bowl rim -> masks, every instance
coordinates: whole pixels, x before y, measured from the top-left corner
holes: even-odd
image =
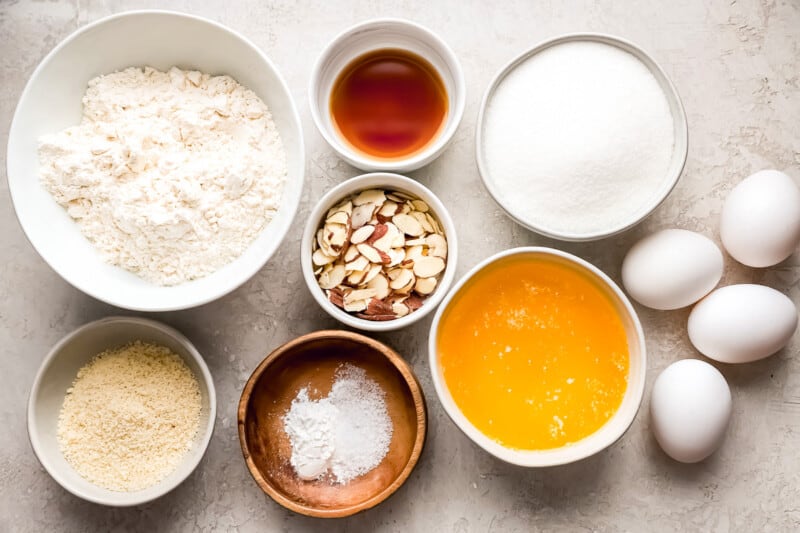
[[[420,320],[432,312],[441,302],[455,277],[458,255],[458,248],[455,224],[443,203],[432,191],[418,181],[402,175],[388,172],[373,172],[349,178],[329,190],[316,204],[308,216],[301,240],[301,268],[307,286],[314,299],[330,316],[347,325],[364,331],[381,332],[401,329]],[[423,306],[403,317],[385,321],[372,321],[359,318],[337,307],[327,299],[318,284],[312,268],[312,257],[311,246],[322,217],[328,209],[353,192],[342,192],[353,188],[354,192],[371,188],[395,188],[410,192],[429,204],[437,216],[444,232],[448,247],[445,269],[434,291],[424,302]],[[379,180],[383,185],[372,184]]]
[[[452,48],[437,34],[425,26],[404,18],[390,17],[368,19],[349,27],[339,33],[325,46],[312,67],[308,88],[309,105],[313,121],[318,131],[328,144],[339,156],[354,166],[367,172],[390,171],[405,172],[415,170],[430,163],[440,155],[452,140],[462,120],[466,104],[466,94],[467,88],[462,66]],[[383,26],[392,25],[398,28],[413,29],[426,35],[439,51],[447,63],[453,70],[454,85],[453,92],[454,105],[445,121],[444,128],[438,133],[434,141],[421,150],[405,157],[386,160],[366,156],[349,147],[328,130],[322,119],[322,111],[318,106],[318,94],[320,89],[321,75],[323,65],[335,51],[356,34]]]
[[[487,87],[480,102],[476,124],[475,143],[475,156],[479,175],[484,187],[495,202],[507,216],[520,225],[543,236],[568,242],[584,242],[602,239],[627,231],[647,218],[665,201],[679,181],[687,162],[689,141],[688,123],[684,106],[675,85],[658,62],[641,47],[629,40],[611,34],[598,32],[576,32],[563,34],[543,40],[514,57],[498,70]],[[681,160],[673,177],[667,173],[664,182],[669,184],[651,206],[644,210],[638,217],[604,230],[582,233],[556,231],[541,225],[523,220],[511,212],[502,201],[502,196],[492,182],[487,164],[483,156],[483,134],[484,120],[488,106],[498,87],[511,72],[531,57],[551,47],[562,44],[582,41],[595,42],[615,47],[632,55],[645,65],[655,78],[664,93],[666,99],[675,103],[678,112],[670,107],[670,113],[673,119],[676,136],[673,151]]]
[[[28,79],[18,99],[10,125],[6,149],[6,182],[16,220],[26,239],[43,261],[65,281],[73,287],[94,298],[114,306],[133,311],[156,312],[174,311],[197,307],[219,299],[237,289],[258,273],[275,254],[286,237],[297,215],[304,188],[307,163],[305,159],[306,154],[302,123],[291,92],[282,74],[275,64],[249,39],[237,31],[211,19],[178,11],[158,9],[137,9],[114,14],[99,19],[82,26],[71,33],[50,50],[38,64]],[[298,133],[297,146],[302,159],[299,190],[291,205],[287,204],[291,212],[283,227],[278,229],[282,235],[271,251],[252,265],[240,279],[231,279],[215,285],[215,289],[207,292],[202,296],[180,302],[171,302],[159,305],[131,305],[118,299],[112,294],[105,294],[82,282],[67,278],[56,264],[46,259],[30,236],[17,213],[20,209],[19,200],[15,196],[10,169],[16,157],[13,147],[19,122],[18,115],[21,105],[29,96],[34,81],[59,52],[84,33],[109,22],[123,18],[153,15],[183,18],[206,24],[229,34],[254,51],[275,75],[281,90],[285,93],[290,103],[289,113]],[[284,196],[281,201],[293,200]],[[261,230],[266,231],[272,221]]]
[[[438,398],[449,418],[471,441],[490,454],[508,463],[525,467],[550,467],[576,462],[596,454],[618,441],[629,429],[641,407],[645,388],[647,363],[645,336],[641,323],[632,305],[621,289],[601,270],[584,259],[558,249],[538,246],[525,246],[505,250],[492,255],[477,264],[456,283],[440,306],[432,322],[428,339],[428,360],[433,384]],[[619,432],[571,457],[558,457],[553,455],[554,451],[573,449],[580,440],[573,444],[549,450],[517,450],[498,443],[477,429],[463,414],[452,398],[439,372],[439,357],[436,344],[441,317],[454,298],[469,281],[487,267],[510,256],[530,254],[555,257],[568,262],[594,276],[615,295],[633,324],[637,343],[641,353],[639,371],[628,383],[628,390],[633,392],[633,403],[629,413],[620,419]],[[613,417],[620,413],[619,408]],[[593,433],[583,438],[592,437]]]
[[[38,368],[28,397],[26,418],[28,438],[36,458],[52,479],[68,492],[86,501],[112,507],[130,507],[140,505],[157,499],[172,491],[185,481],[196,469],[206,453],[215,428],[217,407],[216,390],[212,376],[202,356],[190,340],[175,328],[151,319],[131,316],[110,316],[84,324],[62,337],[49,351]],[[122,502],[113,499],[106,499],[88,494],[71,485],[50,462],[42,445],[36,423],[36,402],[42,383],[42,378],[66,345],[89,330],[100,329],[114,323],[136,324],[157,330],[171,337],[184,347],[193,360],[197,363],[209,398],[209,411],[208,420],[204,427],[198,427],[198,432],[202,431],[203,435],[184,474],[176,477],[168,483],[160,482],[143,490],[148,490],[158,486],[163,486],[151,495],[139,499]],[[120,492],[121,495],[135,494],[135,492]],[[203,386],[198,378],[198,385]]]
[[[304,515],[319,518],[339,518],[353,515],[371,508],[383,502],[398,490],[407,480],[418,462],[426,443],[427,431],[427,406],[422,388],[410,365],[394,349],[383,343],[359,333],[343,330],[319,330],[299,336],[275,348],[263,359],[249,377],[243,389],[237,408],[237,421],[240,446],[248,471],[261,490],[286,509]],[[317,341],[322,339],[344,339],[365,345],[385,358],[402,376],[409,390],[416,409],[417,431],[413,447],[408,461],[400,473],[389,486],[361,503],[340,509],[320,509],[304,505],[286,497],[267,480],[255,464],[250,453],[246,429],[246,421],[253,389],[271,365],[280,358],[292,352],[297,346]]]

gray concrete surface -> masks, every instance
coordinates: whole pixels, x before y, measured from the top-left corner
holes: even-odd
[[[431,27],[448,41],[462,60],[469,89],[465,118],[450,149],[435,163],[413,174],[444,198],[461,232],[460,275],[492,252],[519,245],[544,244],[563,248],[595,263],[617,280],[623,253],[637,238],[654,229],[675,226],[699,231],[719,241],[718,218],[726,191],[752,171],[774,166],[800,180],[800,3],[796,0],[456,2],[392,1],[312,2],[71,0],[1,1],[0,6],[0,143],[4,147],[15,103],[30,73],[50,49],[76,28],[109,14],[133,8],[164,6],[213,18],[245,34],[266,51],[283,72],[299,106],[308,146],[306,193],[295,226],[272,261],[250,281],[227,297],[197,309],[155,316],[185,332],[204,354],[217,382],[219,405],[216,433],[201,466],[183,485],[161,500],[136,509],[108,509],[84,502],[63,491],[40,467],[26,439],[25,404],[36,369],[47,350],[60,337],[88,320],[125,312],[97,302],[70,287],[48,268],[26,241],[14,217],[4,178],[0,183],[0,531],[534,531],[797,531],[800,527],[800,365],[798,336],[777,356],[741,367],[719,366],[733,387],[734,413],[725,444],[712,458],[693,466],[676,464],[662,453],[649,433],[648,395],[657,372],[676,359],[696,356],[684,330],[689,311],[657,312],[638,307],[646,331],[649,354],[647,399],[629,433],[610,449],[576,465],[529,471],[501,463],[477,448],[455,428],[439,406],[430,381],[425,348],[430,318],[408,330],[377,336],[406,356],[418,373],[430,405],[430,434],[422,460],[404,487],[383,505],[353,518],[327,522],[294,515],[266,498],[251,480],[240,455],[234,410],[244,381],[266,353],[286,340],[313,330],[338,326],[310,299],[298,268],[300,229],[312,203],[331,187],[358,172],[339,160],[312,127],[305,95],[311,66],[320,50],[336,33],[354,23],[377,16],[404,16]],[[683,96],[690,126],[690,151],[685,174],[670,198],[645,224],[616,238],[590,244],[563,244],[529,233],[506,218],[481,186],[474,162],[474,130],[479,100],[493,73],[524,48],[555,34],[583,30],[611,32],[638,42],[661,62]],[[775,268],[752,271],[727,258],[723,283],[759,281],[799,298],[800,259],[796,255]]]

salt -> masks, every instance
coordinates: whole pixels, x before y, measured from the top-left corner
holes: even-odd
[[[317,400],[310,399],[306,388],[300,390],[283,419],[284,429],[288,436],[292,447],[290,463],[299,477],[308,480],[319,479],[329,473],[336,482],[345,483],[372,470],[382,461],[388,451],[393,431],[392,423],[386,407],[385,393],[378,383],[367,376],[364,369],[345,363],[335,372],[335,380],[328,396]]]
[[[622,227],[651,208],[670,186],[668,175],[675,141],[672,116],[664,91],[648,68],[633,55],[613,46],[595,42],[573,42],[556,45],[532,56],[513,69],[498,86],[487,108],[483,128],[483,156],[494,191],[501,202],[518,220],[554,232],[581,236]]]

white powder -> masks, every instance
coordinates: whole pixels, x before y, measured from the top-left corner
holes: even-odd
[[[379,384],[367,376],[364,369],[346,363],[337,370],[334,383],[328,396],[319,400],[310,400],[306,388],[299,391],[284,419],[284,428],[290,440],[292,448],[291,464],[300,478],[308,480],[318,479],[329,473],[339,483],[345,483],[372,470],[382,461],[388,451],[393,431],[392,423],[386,408],[385,395]]]
[[[525,60],[500,83],[487,109],[484,126],[484,156],[488,171],[502,201],[518,219],[555,231],[576,234],[587,234],[621,226],[650,207],[666,186],[674,143],[673,121],[666,95],[648,68],[634,56],[610,45],[588,42],[574,42],[554,46]]]
[[[58,421],[57,436],[60,448],[65,458],[80,475],[92,483],[116,491],[137,491],[156,484],[175,470],[191,447],[199,426],[201,407],[201,395],[197,379],[180,357],[164,346],[135,342],[121,348],[101,353],[79,371],[63,402]]]
[[[85,237],[95,245],[107,262],[127,269],[156,284],[172,285],[208,275],[240,256],[277,211],[286,174],[286,159],[281,140],[266,106],[255,94],[227,76],[215,76],[173,68],[166,73],[149,68],[130,68],[91,80],[83,100],[84,114],[80,125],[40,138],[40,177],[44,186],[76,221]]]

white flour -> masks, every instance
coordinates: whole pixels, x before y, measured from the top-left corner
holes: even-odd
[[[484,127],[484,155],[488,170],[502,200],[519,219],[554,231],[585,234],[620,226],[653,203],[666,184],[674,143],[673,120],[665,94],[648,68],[634,56],[609,45],[587,42],[574,42],[555,46],[533,56],[518,66],[499,85],[486,112]]]
[[[393,432],[392,423],[386,408],[385,393],[378,383],[368,377],[362,368],[346,364],[337,369],[334,383],[328,396],[319,400],[309,400],[308,389],[302,389],[293,401],[290,409],[284,417],[284,429],[288,436],[292,447],[291,464],[300,478],[308,480],[318,479],[329,473],[339,483],[345,483],[372,470],[382,461],[388,451]]]
[[[95,245],[107,262],[128,269],[154,284],[173,285],[208,275],[241,255],[277,211],[287,170],[284,148],[266,105],[255,94],[227,76],[215,76],[173,68],[166,73],[149,68],[130,68],[91,80],[83,100],[84,112],[81,124],[40,139],[40,175],[43,185],[76,221],[85,237]]]

